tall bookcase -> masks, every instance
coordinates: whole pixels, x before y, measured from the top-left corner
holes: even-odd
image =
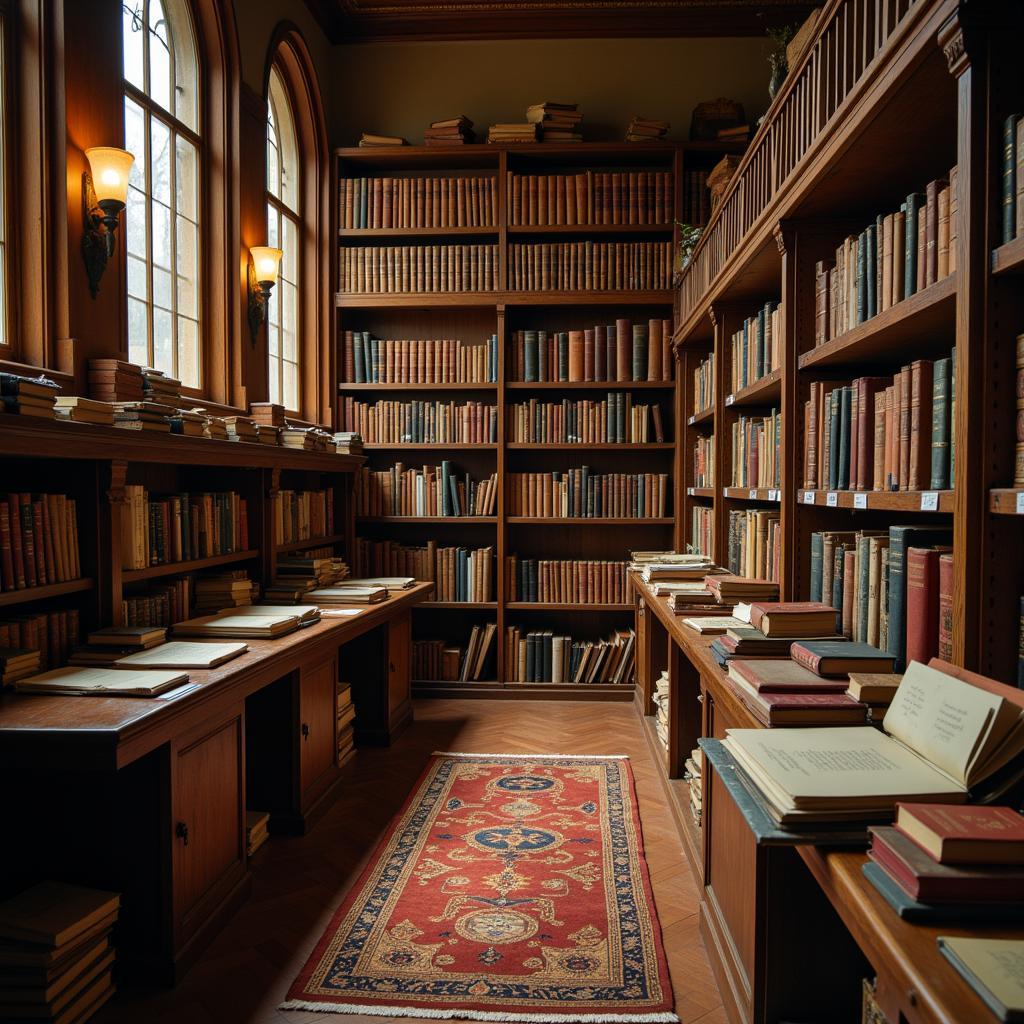
[[[497,288],[488,291],[366,294],[338,291],[335,331],[339,352],[339,397],[354,396],[364,401],[422,399],[493,401],[497,409],[497,441],[486,444],[365,445],[369,467],[382,470],[400,459],[408,466],[437,465],[443,458],[478,480],[497,473],[499,503],[494,517],[358,519],[358,536],[418,545],[434,538],[439,545],[493,546],[494,558],[493,602],[428,602],[415,610],[414,639],[438,638],[464,647],[473,624],[491,622],[497,624],[497,670],[489,680],[472,683],[424,681],[416,685],[417,693],[633,699],[631,686],[527,684],[504,678],[505,627],[558,631],[578,639],[597,639],[632,625],[632,604],[555,604],[506,601],[506,558],[627,560],[631,548],[675,548],[682,540],[678,517],[680,472],[678,366],[671,381],[521,382],[511,377],[511,340],[519,330],[579,331],[622,318],[643,322],[672,316],[671,289],[569,290],[518,290],[513,287],[513,246],[522,243],[592,242],[597,243],[666,242],[674,248],[684,207],[683,171],[709,170],[729,147],[699,143],[585,144],[567,145],[533,144],[441,147],[349,148],[335,152],[339,224],[343,224],[345,179],[490,177],[496,196],[494,223],[485,227],[423,228],[339,228],[339,276],[346,246],[486,243],[497,246]],[[616,172],[668,172],[674,181],[672,217],[646,223],[512,224],[510,175],[558,175]],[[670,481],[668,514],[659,518],[531,518],[509,514],[509,474],[572,469],[586,465],[599,473],[667,473]],[[346,331],[368,331],[383,339],[455,339],[474,344],[496,334],[499,354],[495,382],[468,384],[363,384],[346,381],[340,347]],[[635,402],[658,402],[665,425],[665,442],[590,445],[580,444],[514,443],[508,439],[507,409],[517,401],[601,398],[610,391],[629,393]]]

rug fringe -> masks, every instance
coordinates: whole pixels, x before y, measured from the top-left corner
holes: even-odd
[[[629,755],[623,754],[610,755],[550,754],[483,753],[476,753],[441,751],[433,751],[431,756],[441,756],[457,758],[461,757],[470,758],[501,758],[519,760],[629,760]]]
[[[362,1014],[370,1016],[382,1016],[436,1019],[462,1019],[492,1022],[522,1022],[526,1024],[679,1024],[680,1018],[673,1012],[663,1012],[628,1014],[558,1014],[512,1013],[455,1008],[451,1009],[433,1009],[403,1006],[394,1007],[337,1003],[327,1003],[302,1000],[289,1000],[279,1005],[278,1009],[284,1011],[290,1010],[340,1014]]]

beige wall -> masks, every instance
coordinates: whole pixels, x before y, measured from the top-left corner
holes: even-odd
[[[743,102],[748,118],[757,118],[768,106],[766,46],[762,39],[641,39],[621,38],[344,44],[334,49],[330,79],[322,82],[332,116],[332,140],[339,145],[355,145],[362,130],[405,136],[412,144],[422,142],[422,131],[430,121],[464,113],[473,120],[479,133],[492,123],[521,121],[529,104],[545,100],[577,101],[584,114],[584,138],[596,141],[621,140],[632,114],[670,120],[674,139],[687,139],[692,109],[698,101],[726,96]]]

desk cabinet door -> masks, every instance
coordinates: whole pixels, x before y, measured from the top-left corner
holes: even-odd
[[[300,725],[299,748],[301,802],[303,806],[318,795],[321,788],[318,784],[335,764],[336,750],[336,690],[337,668],[336,658],[332,657],[327,660],[302,668],[300,672]]]
[[[175,744],[173,762],[173,892],[174,924],[179,944],[202,922],[208,909],[218,902],[244,872],[244,734],[241,711]]]
[[[393,717],[395,712],[410,699],[411,614],[407,613],[388,624],[388,702],[389,720]]]

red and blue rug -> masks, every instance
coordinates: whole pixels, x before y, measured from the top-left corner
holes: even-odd
[[[282,1009],[403,1017],[542,1022],[676,1022],[673,997],[643,846],[634,785],[628,760],[620,757],[436,754],[291,988]]]

